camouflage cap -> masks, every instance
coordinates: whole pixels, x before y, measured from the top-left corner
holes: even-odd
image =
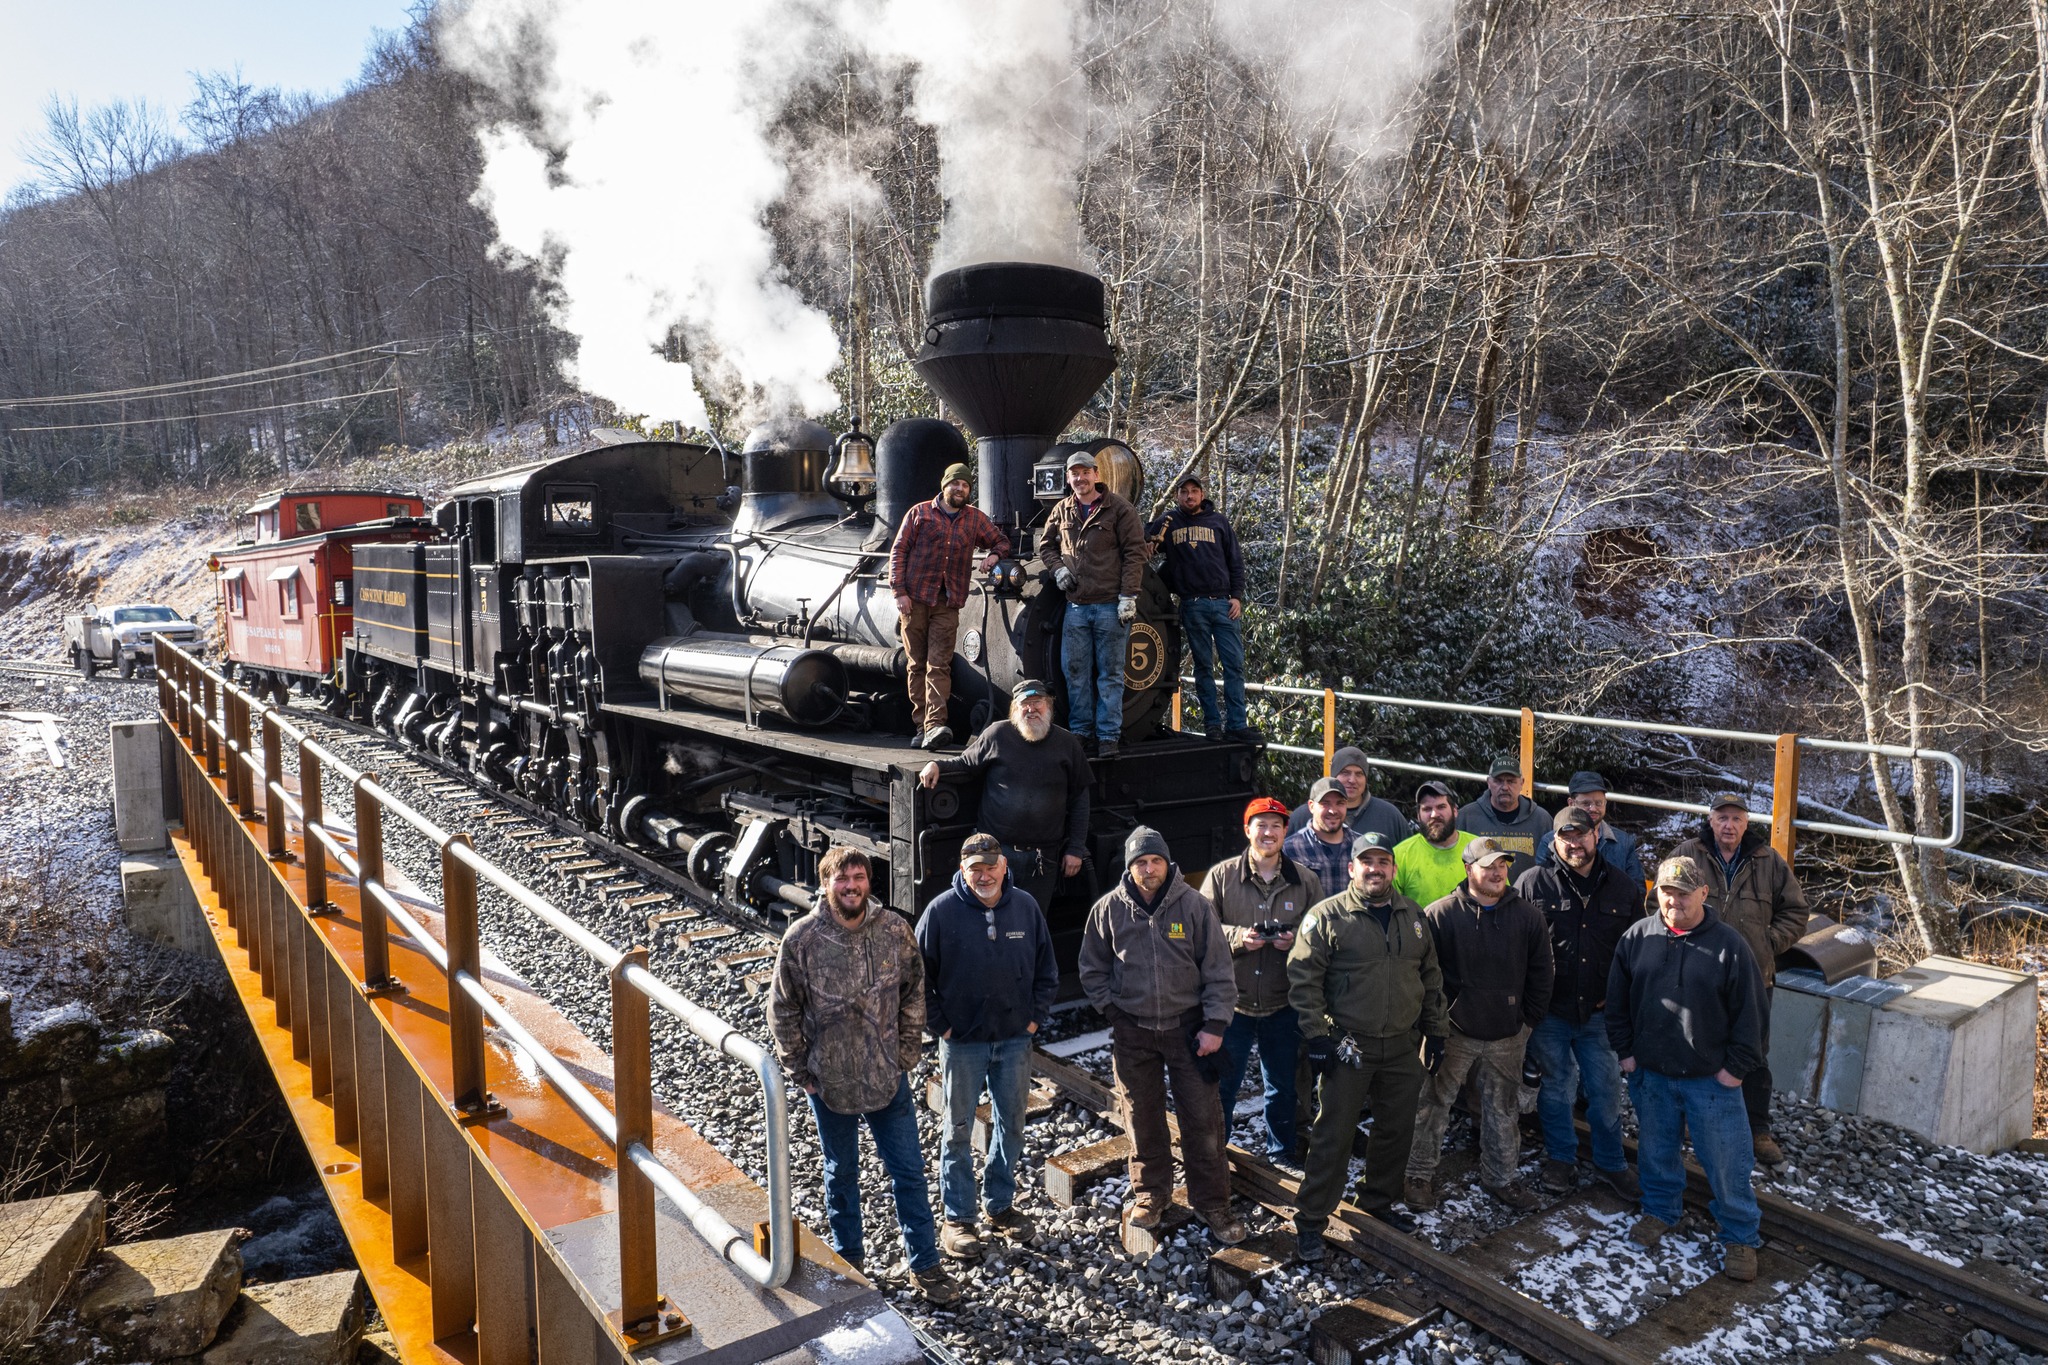
[[[962,843],[960,861],[963,866],[977,864],[994,864],[1003,856],[1000,843],[995,836],[985,833],[975,833]]]
[[[1492,838],[1475,838],[1465,846],[1461,856],[1466,867],[1483,866],[1503,858],[1510,859],[1514,856],[1510,851],[1502,848]]]
[[[1684,893],[1704,888],[1709,884],[1698,863],[1692,857],[1680,855],[1665,859],[1658,866],[1655,882],[1656,886]]]

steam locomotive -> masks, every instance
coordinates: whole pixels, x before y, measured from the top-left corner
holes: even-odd
[[[875,438],[788,419],[756,427],[739,453],[683,442],[626,440],[461,484],[433,514],[434,534],[354,546],[351,626],[340,657],[340,702],[368,721],[605,835],[664,856],[708,894],[757,913],[794,914],[812,903],[818,858],[835,842],[858,846],[874,861],[877,893],[912,914],[950,881],[979,799],[972,779],[921,788],[894,598],[887,580],[890,544],[908,508],[937,494],[942,470],[970,455],[962,432],[949,422],[907,418]],[[1024,676],[1059,681],[1063,597],[1037,555],[1038,527],[1065,490],[1061,431],[1114,368],[1100,280],[1081,272],[1038,264],[988,264],[941,273],[928,283],[928,329],[914,363],[923,378],[977,434],[978,505],[1011,537],[1013,556],[976,577],[953,662],[952,730],[969,736],[1007,713],[1009,690]],[[1095,762],[1090,857],[1047,909],[1070,957],[1088,903],[1121,872],[1120,843],[1136,823],[1161,829],[1185,869],[1199,869],[1241,846],[1239,814],[1255,787],[1256,746],[1184,735],[1167,725],[1182,652],[1174,602],[1148,567],[1127,658],[1124,746]],[[1143,469],[1124,444],[1088,441],[1109,486],[1136,501]]]

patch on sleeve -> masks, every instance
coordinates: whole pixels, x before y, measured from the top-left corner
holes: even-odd
[[[1298,927],[1298,932],[1302,935],[1307,935],[1315,929],[1317,921],[1315,914],[1311,913],[1304,916]]]

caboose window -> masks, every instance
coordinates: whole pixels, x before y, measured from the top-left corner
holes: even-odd
[[[556,534],[586,535],[595,534],[597,530],[595,519],[596,489],[593,485],[557,485],[546,488],[544,496],[543,519],[545,529]]]
[[[403,502],[386,502],[386,517],[394,519],[410,516],[410,508],[408,504]]]
[[[302,502],[295,505],[295,527],[298,532],[311,532],[320,530],[322,526],[320,504],[316,502]]]
[[[241,616],[246,615],[245,572],[241,567],[227,569],[223,574],[229,611],[232,615]]]
[[[282,619],[297,619],[300,613],[299,575],[296,568],[282,568],[272,572],[271,579],[276,585],[278,611]]]

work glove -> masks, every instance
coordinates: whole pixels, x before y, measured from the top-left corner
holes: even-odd
[[[1054,572],[1054,581],[1062,592],[1072,593],[1076,585],[1076,578],[1071,568],[1062,565]]]
[[[1119,596],[1117,606],[1117,618],[1120,623],[1127,624],[1135,620],[1137,613],[1137,599],[1133,596]]]
[[[1335,1041],[1329,1034],[1325,1034],[1305,1039],[1304,1048],[1310,1066],[1313,1072],[1319,1075],[1325,1073],[1329,1068],[1335,1052]]]
[[[1441,1035],[1425,1035],[1422,1044],[1422,1058],[1426,1071],[1432,1075],[1438,1074],[1445,1050],[1446,1038]]]

